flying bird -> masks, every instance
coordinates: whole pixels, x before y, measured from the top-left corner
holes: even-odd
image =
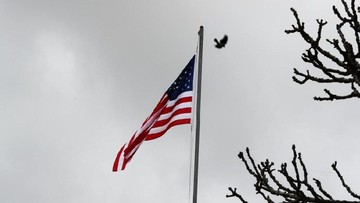
[[[228,40],[228,36],[227,35],[223,35],[225,36],[219,41],[215,38],[214,40],[216,44],[215,45],[216,48],[221,49],[219,48],[224,48]]]

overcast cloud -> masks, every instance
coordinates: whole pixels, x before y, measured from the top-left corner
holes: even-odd
[[[279,166],[283,161],[292,161],[291,145],[296,144],[298,150],[302,152],[311,176],[322,180],[325,187],[340,197],[347,197],[345,190],[341,188],[331,165],[336,159],[345,178],[355,191],[360,191],[359,176],[359,100],[352,100],[333,102],[314,102],[311,97],[323,95],[324,86],[309,83],[301,86],[291,81],[293,67],[303,70],[311,68],[301,60],[301,54],[307,47],[299,35],[285,35],[284,30],[290,28],[295,21],[289,7],[295,7],[309,30],[316,34],[316,18],[326,18],[329,22],[324,32],[332,36],[336,19],[332,14],[331,6],[340,2],[333,0],[302,1],[279,0],[270,1],[258,0],[190,0],[175,1],[153,0],[149,1],[109,0],[60,0],[0,0],[0,202],[9,203],[27,202],[32,203],[44,202],[69,203],[128,202],[181,203],[189,201],[190,144],[191,140],[190,126],[180,126],[172,129],[160,139],[143,144],[125,171],[118,173],[111,172],[113,161],[120,146],[127,142],[195,52],[198,38],[197,33],[201,24],[205,29],[203,69],[199,187],[198,203],[238,202],[238,199],[225,199],[229,185],[237,188],[249,202],[260,202],[253,189],[254,182],[237,156],[238,152],[250,148],[255,159],[259,161],[269,158]],[[214,48],[213,38],[218,38],[228,33],[229,43],[225,49],[219,50]]]

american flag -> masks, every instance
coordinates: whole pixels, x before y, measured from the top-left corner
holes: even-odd
[[[131,160],[135,153],[143,142],[155,139],[161,137],[169,129],[174,126],[184,124],[190,124],[191,120],[191,116],[193,93],[193,82],[195,59],[195,54],[181,73],[164,94],[148,118],[143,123],[139,129],[134,133],[129,142],[123,145],[117,155],[113,165],[113,170],[115,173],[119,169],[124,170],[128,162]]]

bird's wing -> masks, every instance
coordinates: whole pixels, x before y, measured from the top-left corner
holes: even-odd
[[[226,44],[228,40],[228,36],[226,34],[220,41],[221,44]]]

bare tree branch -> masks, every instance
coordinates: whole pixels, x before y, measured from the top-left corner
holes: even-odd
[[[294,8],[290,8],[296,20],[296,23],[292,25],[292,29],[285,30],[286,34],[298,33],[310,47],[302,55],[303,61],[310,64],[315,68],[321,71],[325,75],[321,76],[315,76],[310,74],[308,70],[304,73],[295,68],[293,79],[297,84],[304,84],[309,81],[320,83],[351,84],[351,86],[360,85],[360,65],[358,61],[360,58],[360,23],[358,19],[358,9],[355,5],[355,0],[351,0],[350,6],[345,0],[342,0],[342,4],[345,12],[345,14],[341,13],[336,6],[333,6],[333,12],[338,18],[340,22],[337,24],[335,29],[337,32],[339,39],[326,39],[326,41],[334,47],[335,54],[331,53],[323,47],[321,39],[323,34],[324,27],[328,22],[322,19],[317,19],[316,21],[318,25],[317,35],[313,37],[305,30],[305,23],[301,21],[297,12]],[[314,97],[315,100],[322,101],[342,100],[352,98],[360,98],[359,92],[354,90],[349,93],[344,95],[338,95],[327,89],[324,90],[328,97]],[[344,34],[343,29],[346,29],[349,28],[353,31],[353,35],[347,36]],[[350,43],[350,36],[356,40],[354,44]],[[325,61],[332,62],[334,67],[329,66]]]
[[[231,193],[230,195],[226,195],[227,198],[231,197],[235,197],[239,198],[242,203],[248,203],[248,202],[244,200],[242,196],[235,191],[238,189],[234,188],[228,187],[230,188],[228,188]]]
[[[332,164],[332,167],[341,181],[342,185],[346,190],[355,200],[344,200],[334,199],[333,196],[326,191],[319,180],[315,178],[311,179],[315,182],[309,182],[309,175],[305,164],[303,161],[301,154],[296,151],[295,144],[292,148],[293,152],[293,158],[291,162],[292,169],[294,170],[294,175],[289,174],[287,163],[282,163],[279,170],[274,169],[275,164],[267,159],[259,164],[257,164],[251,155],[250,150],[246,147],[246,158],[242,152],[240,152],[238,157],[241,159],[250,175],[254,177],[256,181],[254,185],[256,193],[259,194],[267,203],[280,202],[277,200],[283,198],[283,202],[292,202],[301,203],[299,202],[309,203],[360,203],[360,196],[353,192],[351,188],[346,184],[342,175],[337,168],[336,163]],[[236,197],[243,203],[248,202],[243,199],[243,197],[238,193],[236,188],[229,187],[230,194],[226,195],[227,198]],[[282,182],[278,177],[282,177]],[[251,164],[248,163],[249,160]]]
[[[332,163],[332,167],[333,169],[336,173],[341,181],[341,182],[343,186],[344,187],[345,187],[348,193],[353,197],[360,200],[360,196],[353,192],[350,187],[346,184],[343,177],[337,168],[337,162],[335,161],[333,165]]]

